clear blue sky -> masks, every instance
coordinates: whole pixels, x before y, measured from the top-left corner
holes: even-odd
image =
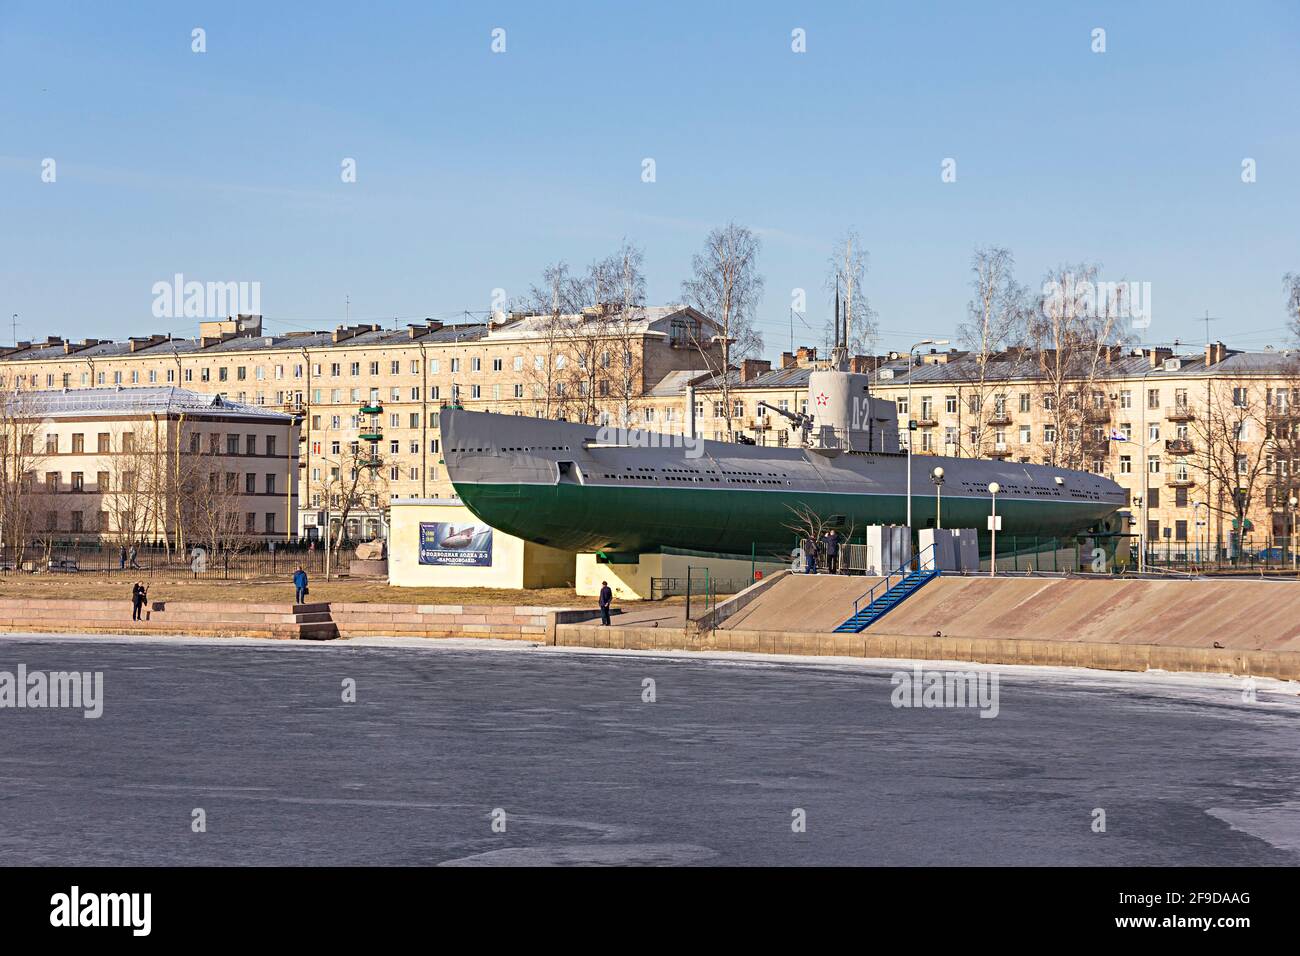
[[[1148,341],[1202,341],[1204,310],[1224,318],[1210,332],[1242,348],[1285,341],[1281,274],[1300,269],[1300,5],[1291,2],[1193,3],[441,3],[119,3],[0,0],[0,341],[10,341],[9,315],[20,313],[19,338],[195,332],[193,321],[153,319],[151,285],[180,271],[189,279],[259,281],[269,330],[334,326],[351,296],[353,320],[404,321],[488,308],[493,288],[520,295],[555,258],[580,266],[628,238],[644,247],[651,301],[672,301],[707,230],[732,218],[761,232],[767,295],[758,319],[770,354],[788,347],[791,288],[807,288],[812,329],[822,329],[826,263],[834,238],[853,225],[871,250],[868,290],[887,349],[951,331],[966,309],[972,247],[1003,244],[1016,254],[1020,280],[1037,287],[1046,269],[1066,261],[1100,261],[1106,277],[1152,282],[1153,318]],[[791,29],[807,30],[807,53],[791,53]],[[1258,182],[1241,183],[1242,158],[1257,160]],[[957,159],[957,182],[939,181],[943,158]],[[191,53],[192,28],[206,29],[207,53]],[[340,181],[343,158],[356,158],[358,182]],[[41,161],[57,160],[57,183],[41,183]],[[494,27],[506,29],[506,53],[490,52]],[[1092,28],[1105,28],[1107,52],[1092,53]],[[640,181],[644,157],[656,160],[657,182]],[[797,326],[795,341],[819,337]]]

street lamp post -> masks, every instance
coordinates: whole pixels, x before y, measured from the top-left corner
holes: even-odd
[[[1000,491],[1000,485],[996,482],[992,482],[987,486],[991,497],[991,514],[989,520],[989,529],[991,533],[991,553],[990,576],[996,577],[996,531],[999,524],[996,511],[996,496]]]
[[[1208,558],[1208,549],[1210,506],[1207,502],[1198,501],[1193,504],[1194,519],[1197,525],[1205,527],[1204,542],[1204,548],[1201,552],[1200,557],[1200,563],[1204,563]],[[1195,518],[1201,507],[1205,508],[1205,516],[1203,524],[1200,518]]]
[[[944,469],[940,466],[933,469],[931,475],[931,479],[935,486],[936,490],[936,510],[935,523],[936,529],[941,529],[941,490],[944,480]]]
[[[1297,558],[1295,546],[1296,512],[1297,505],[1300,504],[1300,500],[1293,494],[1289,499],[1289,504],[1291,511],[1291,517],[1288,540],[1292,554],[1293,573],[1297,568]]]
[[[916,430],[914,415],[912,388],[912,381],[913,359],[917,348],[928,345],[947,345],[949,340],[945,339],[931,339],[927,338],[912,345],[908,355],[908,432],[907,457],[906,522],[910,537],[913,520],[912,515],[912,449],[914,434]]]

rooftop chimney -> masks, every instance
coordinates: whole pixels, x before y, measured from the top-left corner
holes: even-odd
[[[1173,355],[1173,350],[1169,348],[1153,347],[1144,351],[1150,368],[1154,369],[1159,367],[1165,360]]]
[[[740,378],[742,382],[748,382],[762,374],[771,370],[771,362],[767,360],[751,359],[745,359],[741,361],[740,374]]]
[[[781,352],[780,368],[785,369],[797,366],[797,362],[795,354],[790,352]]]
[[[1207,367],[1221,362],[1227,357],[1228,351],[1226,346],[1222,341],[1207,344],[1205,354],[1205,363]]]

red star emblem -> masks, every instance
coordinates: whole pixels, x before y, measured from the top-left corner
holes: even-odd
[[[816,404],[821,407],[827,406],[828,396],[824,393],[819,393],[816,399]]]

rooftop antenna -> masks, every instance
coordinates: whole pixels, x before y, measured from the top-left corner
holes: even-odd
[[[350,323],[350,295],[345,294],[345,325]]]
[[[13,313],[12,318],[12,330],[14,345],[17,349],[17,335],[18,313]]]
[[[1213,321],[1220,321],[1222,317],[1210,317],[1208,310],[1206,310],[1203,320],[1205,324],[1205,343],[1208,347],[1211,343],[1209,327],[1209,323]]]

